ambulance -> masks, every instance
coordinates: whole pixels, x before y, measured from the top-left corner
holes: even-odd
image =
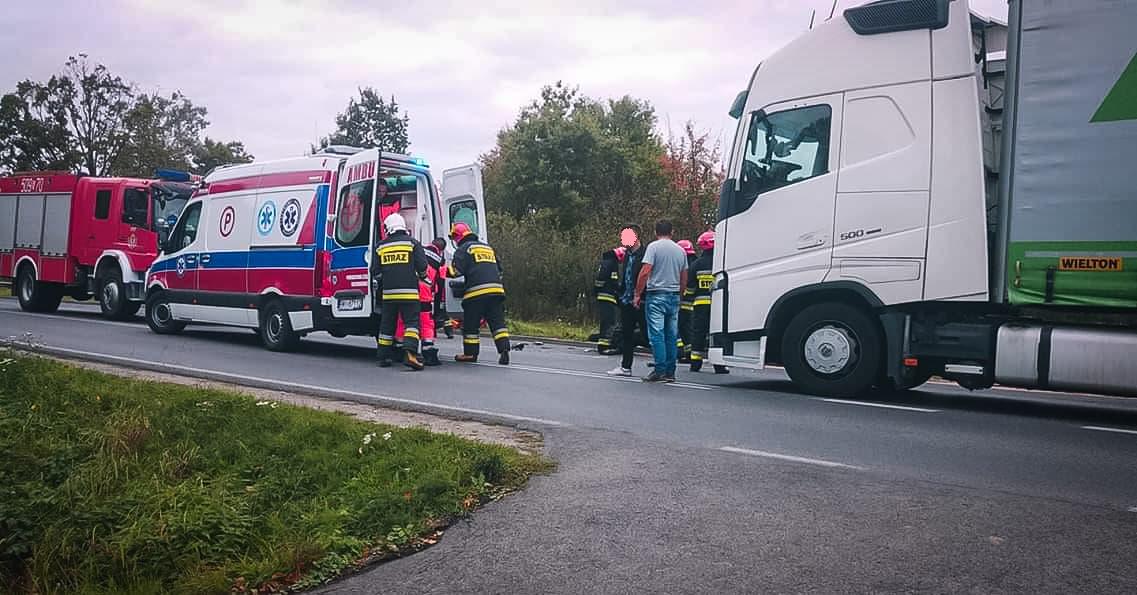
[[[336,337],[375,334],[381,306],[372,283],[374,247],[382,237],[381,219],[396,211],[405,217],[411,235],[424,244],[446,235],[452,223],[464,222],[484,237],[486,225],[480,168],[474,164],[444,171],[438,185],[424,159],[372,149],[332,146],[310,156],[222,167],[208,174],[185,208],[146,278],[146,321],[154,333],[177,334],[191,323],[207,323],[256,329],[265,347],[276,352],[294,349],[303,335],[323,330]]]
[[[160,169],[155,179],[85,177],[66,172],[26,172],[0,178],[0,279],[12,280],[22,310],[34,312],[55,312],[64,296],[85,301],[97,296],[103,316],[114,319],[128,318],[136,314],[143,304],[145,272],[158,253],[158,246],[192,193],[192,175]]]

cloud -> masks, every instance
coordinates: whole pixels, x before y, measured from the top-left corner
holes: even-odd
[[[0,63],[0,89],[10,89],[23,78],[44,79],[59,69],[68,56],[82,51],[146,90],[182,90],[196,103],[209,108],[210,137],[241,140],[259,159],[301,154],[313,140],[334,128],[334,118],[360,86],[373,86],[384,95],[393,95],[410,117],[411,149],[442,168],[469,162],[492,148],[497,131],[512,121],[521,107],[539,95],[541,86],[562,80],[597,98],[630,95],[653,102],[662,120],[678,128],[689,118],[716,136],[730,136],[734,124],[724,113],[759,61],[807,28],[812,9],[824,19],[833,3],[829,0],[736,0],[697,3],[686,0],[543,0],[539,2],[428,0],[405,2],[353,0],[335,1],[112,0],[80,3],[50,12],[33,3],[17,3],[0,16],[0,55],[20,57]]]

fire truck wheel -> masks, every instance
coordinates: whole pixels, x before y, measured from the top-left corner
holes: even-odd
[[[17,274],[16,291],[21,309],[30,312],[49,313],[57,311],[63,297],[64,289],[61,285],[36,281],[34,271],[30,266],[24,265]]]
[[[782,337],[782,359],[790,378],[809,393],[830,396],[858,396],[871,388],[878,376],[882,346],[881,333],[874,320],[859,308],[841,303],[819,303],[805,308],[790,321]]]
[[[114,320],[122,320],[130,317],[138,311],[130,312],[131,302],[127,300],[125,287],[122,281],[121,272],[113,268],[99,276],[98,295],[100,308],[104,317]]]
[[[292,330],[290,319],[286,310],[279,300],[271,300],[261,309],[260,326],[260,334],[262,342],[266,348],[272,351],[289,351],[295,348],[300,340],[300,336]]]
[[[157,334],[175,334],[181,332],[186,326],[186,322],[173,319],[168,300],[163,291],[157,291],[149,296],[146,302],[145,318],[150,329]]]

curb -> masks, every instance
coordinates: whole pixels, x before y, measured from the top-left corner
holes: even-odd
[[[17,351],[47,355],[67,360],[90,362],[168,374],[235,385],[356,403],[402,411],[432,415],[462,421],[474,421],[545,433],[550,427],[569,427],[566,423],[538,418],[525,417],[496,412],[443,405],[408,399],[343,390],[324,388],[218,372],[206,372],[174,364],[160,363],[49,346],[14,346]]]

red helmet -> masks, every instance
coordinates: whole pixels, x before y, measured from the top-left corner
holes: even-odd
[[[458,242],[472,232],[469,226],[463,222],[457,222],[451,227],[450,236],[453,241]]]
[[[712,231],[705,231],[697,239],[697,243],[700,248],[704,250],[709,250],[714,248],[715,240],[715,233]]]
[[[627,248],[621,246],[614,249],[614,252],[618,261],[623,263],[627,249]]]
[[[695,253],[692,243],[689,240],[683,239],[677,242],[678,246],[684,250],[686,254],[691,255]]]

